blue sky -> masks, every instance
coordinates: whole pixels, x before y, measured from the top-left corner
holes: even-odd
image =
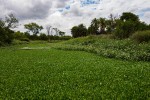
[[[2,18],[8,14],[11,13],[15,14],[18,19],[19,17],[20,22],[20,26],[16,30],[26,31],[23,26],[25,24],[31,22],[35,22],[43,26],[44,27],[46,27],[46,25],[50,25],[54,27],[56,27],[63,31],[67,32],[67,34],[70,34],[70,29],[75,25],[77,25],[81,23],[85,24],[88,28],[92,19],[102,17],[107,17],[111,14],[113,14],[116,18],[124,12],[131,12],[136,14],[139,15],[140,19],[145,22],[150,24],[150,0],[0,0],[0,12],[4,12],[0,14],[0,18]]]

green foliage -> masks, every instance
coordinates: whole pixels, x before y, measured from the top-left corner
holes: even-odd
[[[30,33],[26,32],[25,31],[24,36],[29,39],[30,39]]]
[[[121,19],[116,21],[117,23],[115,31],[114,29],[114,34],[117,38],[122,39],[130,37],[134,32],[139,31],[147,30],[149,29],[148,25],[143,22],[140,22],[140,21],[137,15],[134,14],[129,12],[126,12],[125,14],[124,12],[120,18]]]
[[[60,39],[58,40],[69,40],[73,38],[70,36],[63,36],[58,38]]]
[[[0,40],[1,44],[10,44],[12,41],[14,37],[13,36],[14,31],[13,33],[13,31],[7,28],[4,28],[0,27]]]
[[[41,35],[40,33],[39,39],[42,40],[46,40],[47,41],[48,40],[48,36],[46,34],[42,33]]]
[[[26,24],[23,26],[34,34],[37,35],[39,32],[40,31],[44,28],[43,27],[38,25],[39,24],[33,23],[28,23],[30,24]]]
[[[117,21],[116,17],[114,17],[111,13],[108,20],[107,18],[105,22],[106,26],[106,33],[110,34],[111,33],[114,31],[117,25],[116,21]]]
[[[23,38],[27,38],[24,33],[23,33],[19,31],[18,31],[14,33],[14,38],[18,40],[21,40]]]
[[[70,40],[61,45],[57,47],[58,49],[73,50],[85,51],[95,53],[98,55],[105,56],[103,57],[115,58],[125,60],[142,61],[150,61],[150,45],[149,43],[145,44],[138,44],[128,39],[124,40],[120,40],[108,39],[108,38],[106,39],[100,36],[99,37],[95,36],[89,36],[87,37],[79,38]]]
[[[122,21],[130,21],[139,22],[139,17],[136,15],[130,12],[124,12],[120,18]]]
[[[29,39],[34,40],[39,40],[39,36],[35,34],[32,35],[31,34]]]
[[[98,33],[99,34],[103,34],[107,32],[105,32],[106,24],[106,19],[104,18],[99,18],[98,21],[100,29]]]
[[[134,33],[137,29],[136,28],[137,24],[132,21],[122,21],[118,20],[117,22],[117,26],[114,32],[115,37],[121,39],[127,38],[133,34],[131,33]]]
[[[137,41],[139,43],[145,42],[149,42],[150,40],[150,30],[146,30],[148,31],[139,31],[135,33],[131,36],[131,39]]]
[[[50,39],[51,40],[68,40],[72,38],[71,36],[60,36],[62,37],[56,36],[52,36],[51,34]]]
[[[36,100],[34,99],[42,100],[40,99],[53,100],[69,99],[76,100],[89,99],[98,100],[102,99],[103,100],[117,100],[115,99],[122,100],[145,100],[149,99],[149,92],[150,88],[149,86],[150,78],[149,80],[150,74],[150,62],[138,62],[122,61],[114,59],[110,59],[84,52],[74,51],[66,51],[51,49],[51,45],[45,43],[39,44],[35,44],[21,45],[22,46],[12,47],[0,48],[0,98],[3,100],[9,100],[13,99],[17,100],[21,99]],[[25,49],[19,49],[23,47]]]
[[[86,27],[82,24],[81,24],[77,26],[75,26],[71,29],[71,33],[74,38],[85,36],[87,35],[87,31]]]
[[[28,39],[23,38],[25,39],[19,40],[14,39],[12,42],[12,45],[11,46],[15,48],[15,46],[27,44],[31,43],[29,42],[31,41],[27,38]],[[29,41],[28,42],[28,40],[29,40]]]
[[[138,22],[137,30],[139,31],[150,30],[149,24],[148,26],[145,22],[140,22],[139,24]]]
[[[98,19],[94,18],[91,23],[91,24],[88,28],[88,34],[91,35],[97,35],[106,33],[105,29],[106,27],[106,19],[104,18],[100,18]]]
[[[16,27],[18,22],[17,18],[15,18],[13,14],[8,15],[5,19],[5,20],[0,19],[0,46],[7,44],[11,44],[14,38],[14,31],[13,31],[9,28],[15,28]]]
[[[137,31],[150,30],[150,25],[147,24],[143,22],[141,22],[138,16],[130,12],[125,12],[119,17],[121,18],[117,18],[115,17],[111,14],[110,13],[109,19],[103,18],[96,19],[96,18],[93,19],[90,26],[88,28],[88,35],[94,34],[93,35],[105,34],[105,33],[109,34],[113,33],[116,38],[121,39],[129,38],[132,34],[133,33]]]
[[[22,38],[19,40],[29,42],[31,41],[27,38]]]
[[[98,19],[94,18],[91,23],[91,24],[88,28],[88,35],[94,35],[98,34],[98,30],[99,26],[98,23]]]

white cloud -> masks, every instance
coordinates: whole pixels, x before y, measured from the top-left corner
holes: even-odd
[[[49,24],[50,24],[54,27],[56,27],[63,31],[67,32],[67,34],[70,34],[70,30],[72,26],[77,25],[81,23],[83,23],[87,26],[88,26],[93,18],[106,17],[107,17],[111,14],[114,14],[115,16],[119,15],[123,12],[125,12],[129,11],[139,15],[139,16],[141,20],[147,22],[145,23],[150,23],[150,17],[149,19],[150,13],[150,1],[148,0],[90,0],[92,1],[86,0],[0,0],[0,12],[3,12],[0,16],[1,17],[11,12],[15,14],[20,20],[20,22],[22,25],[26,23],[32,22],[36,22],[41,25],[45,26]],[[21,26],[18,28],[24,31],[23,26]]]

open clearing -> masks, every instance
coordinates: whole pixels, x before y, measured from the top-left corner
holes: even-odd
[[[13,99],[17,100],[18,99],[65,99],[63,100],[70,99],[98,99],[96,100],[105,99],[121,99],[125,100],[136,99],[144,99],[142,100],[150,99],[150,62],[142,62],[124,61],[113,59],[106,58],[98,56],[94,54],[78,51],[70,51],[56,50],[51,48],[49,44],[45,44],[33,45],[27,44],[29,45],[16,46],[12,47],[0,48],[0,99],[4,100],[5,99],[9,99],[7,100]],[[33,49],[26,50],[27,47]],[[26,47],[24,50],[20,48]]]

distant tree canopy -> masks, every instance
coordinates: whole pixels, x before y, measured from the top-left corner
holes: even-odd
[[[115,28],[114,33],[116,37],[121,39],[126,38],[127,38],[133,34],[134,32],[144,30],[148,30],[148,25],[140,21],[139,17],[136,15],[130,12],[126,12],[121,15],[123,16],[120,16],[120,21],[119,18],[116,22],[117,24]]]
[[[87,35],[87,31],[86,27],[82,24],[81,24],[77,26],[74,26],[71,30],[72,36],[75,38],[85,36]]]
[[[28,23],[30,24],[25,24],[24,27],[30,31],[35,35],[37,35],[39,32],[40,31],[44,28],[43,27],[38,25],[39,24],[33,23]]]
[[[139,21],[139,17],[136,15],[130,12],[124,12],[120,18],[122,21],[131,21],[138,22]]]
[[[90,26],[88,27],[86,35],[89,34],[87,35],[91,35],[108,34],[113,34],[115,37],[120,39],[127,38],[133,34],[131,33],[135,33],[133,32],[137,31],[150,30],[150,25],[147,24],[143,22],[141,22],[138,16],[130,12],[125,12],[118,18],[114,17],[111,13],[108,19],[104,18],[100,18],[102,17],[98,18],[100,19],[94,18],[92,21]],[[73,38],[74,37],[86,36],[85,35],[85,34],[83,35],[82,31],[79,30],[79,26],[74,26],[71,30]]]

